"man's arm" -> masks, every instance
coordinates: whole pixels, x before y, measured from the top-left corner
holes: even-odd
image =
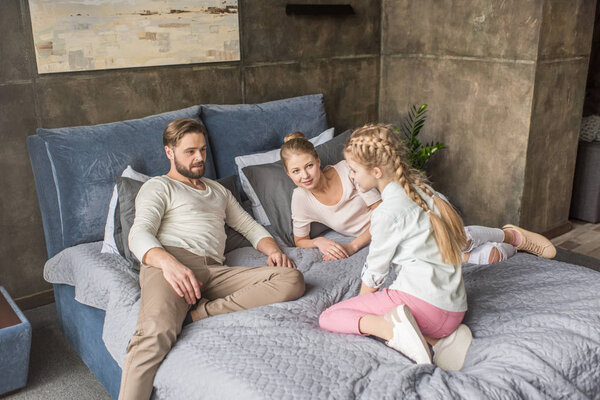
[[[232,228],[244,236],[251,244],[255,248],[257,248],[258,242],[262,239],[267,237],[271,238],[271,236],[267,230],[253,219],[242,207],[230,191],[223,187],[225,194],[225,223]]]
[[[229,190],[226,190],[226,218],[225,223],[246,237],[253,246],[268,257],[267,261],[269,266],[279,266],[293,268],[297,266],[285,255],[277,245],[275,241],[265,228],[254,220],[241,206]]]

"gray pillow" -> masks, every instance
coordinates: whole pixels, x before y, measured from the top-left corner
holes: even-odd
[[[247,178],[258,197],[268,217],[274,231],[287,246],[294,246],[291,212],[291,201],[293,190],[297,187],[287,175],[280,160],[273,163],[249,166],[242,169]],[[321,160],[321,166],[334,165],[343,159],[343,148],[352,131],[348,130],[329,141],[320,145],[315,148]],[[311,223],[310,237],[316,237],[330,228],[318,223]]]
[[[115,229],[115,235],[119,230],[120,236],[120,242],[117,243],[120,253],[130,264],[132,268],[139,271],[140,262],[129,249],[128,242],[129,232],[133,223],[135,215],[135,199],[140,189],[145,182],[141,182],[136,180],[120,176],[117,180],[117,189],[119,195],[116,220]],[[225,250],[226,253],[240,247],[246,247],[251,246],[247,239],[229,226],[225,226],[225,231],[227,236]],[[239,193],[237,189],[235,175],[216,180],[231,192],[239,203],[240,201]]]
[[[117,177],[118,204],[115,215],[115,239],[120,254],[130,263],[130,267],[139,271],[140,263],[135,256],[130,250],[128,244],[128,236],[135,217],[135,199],[144,182],[124,177]],[[120,230],[120,244],[116,234]]]

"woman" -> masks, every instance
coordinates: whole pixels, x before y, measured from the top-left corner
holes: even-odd
[[[313,146],[301,132],[295,132],[286,136],[281,151],[281,159],[288,175],[298,187],[293,191],[292,204],[293,235],[296,246],[306,248],[319,248],[323,255],[323,260],[336,260],[345,258],[350,256],[370,242],[369,224],[371,212],[382,201],[376,189],[362,194],[350,177],[350,171],[345,160],[321,170],[320,160]],[[311,222],[321,222],[339,233],[356,238],[347,244],[341,244],[323,237],[310,238],[310,226]]]

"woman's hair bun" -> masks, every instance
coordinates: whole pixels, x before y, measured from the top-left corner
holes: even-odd
[[[298,131],[285,135],[284,142],[285,143],[293,139],[302,139],[307,140],[307,139],[303,133]]]

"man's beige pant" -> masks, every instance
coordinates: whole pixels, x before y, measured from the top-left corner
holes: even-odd
[[[155,374],[162,361],[174,344],[182,328],[182,324],[190,307],[183,298],[179,297],[164,278],[162,270],[142,264],[140,272],[141,300],[136,330],[129,344],[123,369],[119,399],[138,400],[149,399],[152,391]],[[279,302],[295,300],[304,294],[304,277],[297,269],[276,267],[231,267],[223,266],[208,258],[196,255],[182,248],[164,246],[166,250],[193,271],[201,286],[201,298],[194,313],[194,320]]]

